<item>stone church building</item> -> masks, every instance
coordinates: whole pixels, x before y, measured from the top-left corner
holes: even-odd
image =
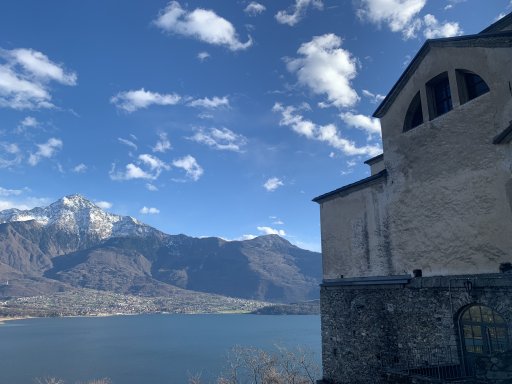
[[[425,382],[512,383],[512,338],[512,13],[477,34],[457,37],[427,40],[373,115],[381,120],[384,153],[365,162],[371,167],[371,176],[314,198],[320,206],[323,267],[321,292],[323,383],[420,383]]]

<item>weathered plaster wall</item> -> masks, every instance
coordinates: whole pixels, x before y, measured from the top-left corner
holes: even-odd
[[[368,384],[385,382],[383,374],[388,367],[407,363],[415,353],[425,352],[430,349],[452,347],[456,350],[458,341],[458,329],[456,325],[458,314],[470,304],[476,303],[488,306],[501,314],[508,323],[512,322],[512,275],[496,275],[454,276],[413,278],[406,286],[323,286],[321,290],[323,383]],[[469,277],[475,286],[469,294],[462,284]]]
[[[323,274],[325,279],[337,278],[342,275],[349,276],[356,276],[371,275],[376,271],[380,274],[392,272],[392,261],[388,230],[389,220],[386,210],[386,197],[385,193],[386,177],[365,188],[350,193],[342,197],[338,197],[324,201],[321,205],[321,224]],[[339,204],[341,199],[344,204]]]
[[[496,145],[492,143],[493,138],[507,127],[512,119],[512,48],[454,47],[437,47],[433,46],[381,120],[383,138],[384,162],[389,177],[380,184],[329,199],[321,203],[322,245],[325,278],[399,274],[421,268],[425,275],[497,272],[500,263],[512,261],[512,143]],[[453,110],[429,121],[425,83],[442,72],[448,72],[451,87]],[[489,84],[490,92],[461,105],[456,80],[456,68],[478,73]],[[404,133],[403,124],[409,103],[420,90],[425,123]]]

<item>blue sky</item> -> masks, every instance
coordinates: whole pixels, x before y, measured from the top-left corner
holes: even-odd
[[[380,124],[370,116],[426,39],[476,33],[512,10],[511,0],[301,0],[137,1],[20,0],[0,2],[0,209],[43,206],[67,194],[80,193],[113,213],[131,215],[167,233],[242,239],[273,232],[304,248],[320,250],[319,208],[311,198],[369,175],[369,169],[362,161],[381,153]]]

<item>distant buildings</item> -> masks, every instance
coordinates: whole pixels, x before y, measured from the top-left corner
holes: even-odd
[[[485,377],[493,383],[512,383],[512,363],[507,363],[506,353],[512,346],[512,249],[512,13],[475,35],[429,40],[423,46],[373,115],[381,119],[384,154],[365,162],[371,166],[371,176],[315,198],[321,207],[323,278],[321,297],[323,352],[323,383],[346,383],[425,382],[434,378],[442,382],[455,378],[472,382],[474,376]],[[485,357],[496,356],[499,367]]]

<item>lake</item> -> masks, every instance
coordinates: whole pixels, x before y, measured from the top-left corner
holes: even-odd
[[[64,379],[67,384],[72,384],[98,378],[109,377],[113,384],[162,384],[185,383],[191,374],[200,373],[205,384],[216,377],[226,366],[226,358],[233,345],[252,346],[271,351],[278,345],[292,349],[299,346],[309,348],[314,354],[314,360],[320,365],[321,357],[320,316],[224,315],[147,315],[88,318],[48,318],[11,321],[0,326],[0,383],[19,384],[33,384],[35,378],[56,377]]]

